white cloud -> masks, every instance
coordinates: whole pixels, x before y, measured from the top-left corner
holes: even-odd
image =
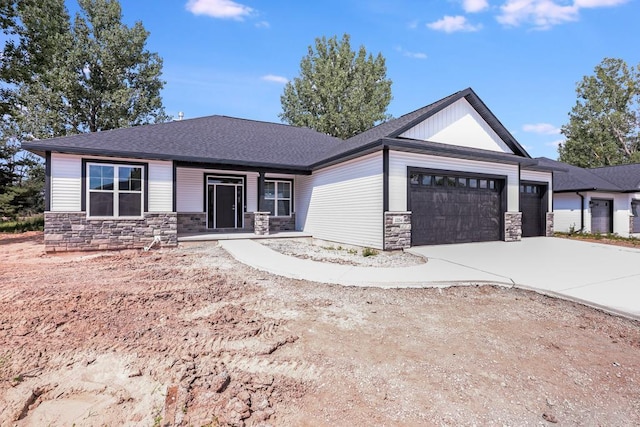
[[[289,82],[289,81],[286,77],[270,74],[261,77],[262,80],[275,83],[281,84],[285,84]]]
[[[488,8],[489,5],[487,0],[463,0],[462,5],[465,12],[470,13],[474,13],[482,11]]]
[[[425,59],[427,58],[427,54],[422,52],[414,52],[408,51],[403,48],[399,46],[397,48],[396,46],[396,51],[400,52],[402,55],[410,58],[417,59]]]
[[[414,21],[410,21],[407,25],[408,28],[414,30],[412,29],[416,29],[418,27],[418,23],[420,23],[416,20],[412,20]]]
[[[227,19],[243,20],[245,16],[251,15],[254,11],[251,7],[229,0],[189,0],[186,5],[187,10],[196,15],[206,15],[214,18]]]
[[[534,28],[541,30],[545,30],[550,28],[555,25],[578,20],[580,10],[584,8],[589,8],[608,7],[620,5],[629,1],[627,0],[575,0],[571,3],[560,0],[507,0],[500,8],[500,13],[496,18],[498,22],[506,26],[510,26],[515,27],[524,24],[532,24]]]
[[[270,23],[267,21],[260,21],[255,24],[256,29],[257,28],[265,29],[269,29],[270,27]]]
[[[444,16],[443,18],[437,21],[427,24],[427,27],[433,30],[447,32],[445,33],[462,32],[471,32],[480,30],[483,27],[480,25],[475,25],[470,24],[464,16]]]
[[[525,124],[522,129],[526,132],[542,134],[549,135],[560,134],[560,129],[555,126],[551,124],[545,123],[538,123],[536,124]]]
[[[610,7],[620,5],[628,2],[628,0],[575,0],[574,3],[577,7],[584,8]]]

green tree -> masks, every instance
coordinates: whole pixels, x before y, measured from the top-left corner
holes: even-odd
[[[149,52],[145,46],[149,34],[139,21],[130,27],[122,23],[122,11],[118,0],[78,0],[80,11],[72,22],[63,0],[7,0],[0,3],[0,20],[6,41],[0,57],[0,112],[3,119],[10,122],[0,133],[3,148],[0,152],[0,163],[10,166],[21,160],[25,173],[0,181],[0,193],[7,195],[12,191],[7,185],[24,190],[27,184],[38,182],[42,167],[34,162],[34,157],[22,152],[14,152],[13,142],[91,132],[165,121],[169,119],[163,108],[160,92],[165,82],[161,80],[162,60],[156,53]],[[5,196],[0,203],[25,206],[18,199]]]
[[[14,86],[4,98],[5,102],[13,106],[12,116],[18,120],[24,133],[37,138],[52,137],[85,132],[92,132],[168,120],[163,108],[160,93],[164,83],[161,79],[162,61],[158,55],[145,49],[148,33],[138,21],[131,28],[122,23],[122,12],[118,0],[79,0],[80,9],[72,25],[63,0],[21,0],[5,11],[4,21],[12,23],[4,32],[16,36],[5,44],[0,70],[2,80]]]
[[[293,125],[307,127],[344,139],[351,137],[372,127],[390,118],[386,110],[392,98],[391,91],[391,80],[386,78],[385,58],[379,53],[375,58],[372,54],[367,54],[365,47],[361,46],[357,53],[351,50],[349,35],[345,34],[339,42],[336,36],[328,39],[324,37],[315,39],[315,49],[309,46],[307,55],[302,58],[300,65],[300,76],[287,83],[281,96],[282,112],[279,116],[283,122]]]
[[[640,74],[636,68],[630,67],[622,59],[606,58],[594,69],[594,75],[586,76],[577,85],[578,100],[569,114],[569,123],[562,127],[562,132],[567,139],[559,148],[559,160],[582,167],[596,167],[640,162],[640,134],[639,130],[640,108]]]
[[[20,150],[20,144],[11,134],[11,129],[7,129],[5,124],[0,142],[0,218],[15,218],[19,216],[27,216],[43,211],[44,207],[43,189],[44,185],[44,168],[41,162],[32,154]]]

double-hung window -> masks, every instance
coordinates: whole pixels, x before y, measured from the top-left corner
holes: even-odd
[[[88,163],[87,180],[88,185],[87,210],[89,217],[141,217],[143,213],[143,166],[109,164],[97,163]]]
[[[291,216],[291,188],[292,184],[290,181],[266,180],[264,184],[265,191],[264,192],[264,203],[265,211],[269,211],[272,216]]]

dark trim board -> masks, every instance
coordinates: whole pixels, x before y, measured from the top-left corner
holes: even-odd
[[[177,212],[177,166],[175,161],[173,161],[172,164],[172,210],[173,212]]]
[[[383,213],[389,211],[389,151],[388,147],[384,147],[383,152]]]
[[[47,151],[45,155],[45,180],[44,195],[45,211],[51,211],[51,173],[52,163],[51,152]]]
[[[250,172],[256,172],[296,175],[311,175],[311,171],[304,169],[296,169],[272,167],[268,167],[245,165],[234,165],[219,163],[193,162],[175,161],[176,167],[189,168],[222,170],[227,171]]]

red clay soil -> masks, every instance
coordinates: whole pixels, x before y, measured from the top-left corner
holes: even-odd
[[[196,425],[350,425],[640,425],[640,324],[579,305],[516,289],[490,286],[453,287],[446,289],[403,289],[349,288],[281,278],[245,267],[213,244],[192,245],[166,250],[89,254],[45,255],[41,233],[0,236],[0,425]]]

